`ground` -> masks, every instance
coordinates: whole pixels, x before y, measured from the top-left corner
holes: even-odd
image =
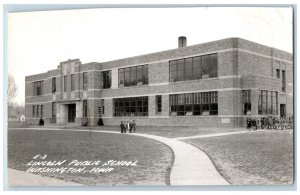
[[[184,140],[184,141],[193,145],[204,151],[212,160],[220,174],[229,182],[236,185],[249,185],[256,184],[254,185],[267,184],[291,184],[293,181],[293,134],[292,130],[276,131],[262,131],[249,134],[243,134],[205,138]]]
[[[53,177],[84,184],[96,184],[117,185],[127,184],[138,185],[149,184],[162,185],[169,184],[169,175],[173,160],[173,154],[170,148],[165,145],[155,141],[145,138],[120,134],[111,134],[87,132],[53,131],[9,130],[8,136],[9,162],[9,167],[21,170],[25,170],[24,163],[31,159],[34,154],[41,153],[47,153],[54,159],[63,156],[68,158],[107,159],[143,159],[138,168],[132,169],[118,169],[113,174],[100,175],[102,174],[73,176],[49,175]],[[245,134],[228,135],[216,137],[186,139],[181,141],[191,144],[205,152],[210,158],[221,175],[230,183],[235,185],[286,184],[291,184],[293,181],[293,164],[294,160],[293,151],[293,130],[265,131],[250,132]],[[177,128],[167,127],[153,128],[147,127],[138,127],[138,133],[151,134],[170,138],[174,138],[198,135],[205,135],[228,132],[245,131],[245,129],[237,128],[228,129],[214,128],[200,129],[175,127]],[[118,131],[117,127],[102,130]],[[79,127],[83,129],[92,129],[88,127]]]
[[[35,155],[40,154],[48,154],[47,160],[65,160],[70,161],[74,159],[83,160],[99,160],[103,161],[114,160],[123,160],[132,161],[139,160],[136,167],[116,167],[111,173],[96,173],[56,174],[45,173],[41,175],[78,183],[90,185],[168,185],[170,171],[173,161],[173,154],[170,148],[165,145],[153,140],[141,137],[131,136],[123,134],[112,134],[89,132],[51,131],[45,130],[41,131],[29,130],[14,130],[8,130],[8,166],[15,169],[25,171],[29,168],[25,164],[30,162]]]

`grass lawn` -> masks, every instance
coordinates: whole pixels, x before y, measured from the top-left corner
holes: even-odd
[[[219,172],[226,180],[232,184],[239,185],[264,184],[291,184],[293,181],[293,162],[294,158],[293,153],[293,133],[290,129],[283,131],[262,131],[249,134],[241,134],[207,138],[183,140],[193,145],[204,151],[211,159]]]
[[[165,185],[169,184],[169,175],[174,156],[171,149],[162,143],[146,138],[121,134],[113,134],[89,132],[53,131],[45,130],[41,131],[29,130],[8,130],[8,167],[24,171],[29,168],[26,164],[32,160],[34,155],[41,154],[48,154],[47,160],[56,161],[66,159],[68,163],[74,160],[101,160],[102,162],[110,160],[119,160],[134,161],[138,160],[137,166],[133,167],[114,167],[113,171],[109,173],[65,173],[61,174],[55,173],[39,173],[37,174],[87,185]]]

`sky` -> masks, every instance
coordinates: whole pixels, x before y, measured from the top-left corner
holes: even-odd
[[[15,100],[19,104],[25,104],[25,76],[45,72],[49,70],[56,69],[60,62],[70,59],[80,59],[82,63],[95,62],[102,62],[135,56],[155,52],[178,48],[178,36],[187,36],[187,46],[232,37],[239,37],[292,53],[293,49],[293,33],[292,8],[268,8],[264,7],[252,8],[200,7],[196,8],[111,8],[70,10],[10,13],[8,17],[8,73],[14,77],[19,91]]]

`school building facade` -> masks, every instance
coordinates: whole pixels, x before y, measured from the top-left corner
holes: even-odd
[[[119,125],[121,121],[135,120],[138,126],[191,126],[214,127],[238,127],[245,126],[246,117],[262,117],[267,115],[282,116],[293,115],[293,54],[239,38],[231,38],[190,46],[186,46],[186,37],[178,37],[178,48],[170,50],[101,63],[95,62],[83,64],[79,59],[68,60],[60,63],[57,68],[40,74],[25,76],[25,101],[26,123],[31,124],[38,124],[40,117],[44,119],[46,125],[85,125],[96,126],[100,116],[103,120],[105,126]]]

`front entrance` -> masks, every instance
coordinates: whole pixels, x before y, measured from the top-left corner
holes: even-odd
[[[70,123],[71,122],[75,122],[76,112],[76,104],[68,104],[68,122]]]
[[[286,105],[284,104],[280,104],[280,117],[286,117]]]

